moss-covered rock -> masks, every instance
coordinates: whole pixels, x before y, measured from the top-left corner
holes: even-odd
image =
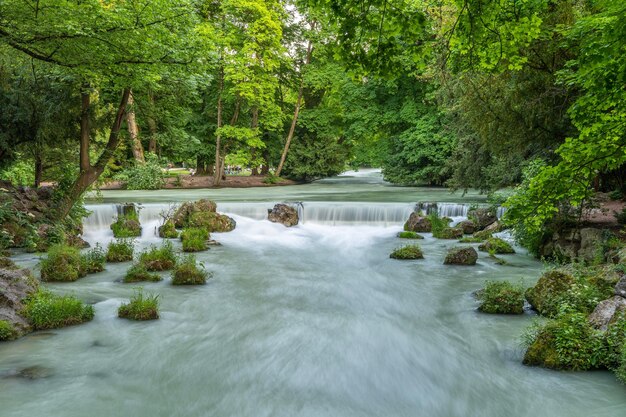
[[[107,262],[125,262],[133,260],[134,252],[134,244],[133,240],[129,239],[118,239],[118,240],[109,244],[107,251],[106,258]]]
[[[234,219],[222,214],[211,212],[195,212],[190,215],[188,222],[188,227],[202,228],[206,229],[208,233],[219,232],[229,232],[235,229],[236,223]]]
[[[463,229],[455,227],[453,228],[449,227],[445,227],[436,231],[433,229],[433,236],[440,239],[459,239],[463,237]]]
[[[195,258],[193,255],[189,255],[177,266],[172,275],[172,285],[201,285],[206,284],[206,280],[212,276],[204,269],[203,265],[198,266]]]
[[[81,267],[84,273],[89,274],[95,273],[99,272],[104,271],[107,256],[105,252],[98,243],[93,249],[87,251],[81,255]]]
[[[181,240],[184,253],[185,252],[194,252],[203,251],[208,249],[207,241],[209,240],[210,236],[206,229],[202,228],[185,228],[181,234]]]
[[[477,230],[482,230],[497,221],[497,217],[495,208],[491,207],[483,207],[479,208],[473,209],[468,212],[468,219],[472,221],[475,225]]]
[[[459,222],[457,225],[457,227],[461,228],[464,234],[473,234],[476,230],[475,223],[470,220],[466,220]]]
[[[85,276],[87,272],[84,267],[80,253],[77,248],[61,244],[51,246],[48,252],[47,257],[41,260],[40,267],[41,279],[44,281],[58,281],[62,282],[73,281]]]
[[[528,347],[524,356],[523,363],[527,365],[536,366],[559,370],[573,370],[577,371],[602,368],[606,366],[606,349],[603,333],[595,330],[588,323],[585,315],[580,313],[562,315],[556,320],[550,321],[542,327],[537,328],[527,337]]]
[[[172,269],[177,263],[177,257],[172,244],[170,241],[166,241],[159,247],[153,245],[147,250],[141,253],[139,259],[142,264],[144,264],[148,271],[162,271]]]
[[[158,227],[158,233],[159,237],[164,238],[174,239],[179,237],[179,234],[175,227],[174,222],[171,220],[167,220],[164,224]]]
[[[189,219],[193,213],[199,212],[212,213],[216,213],[216,205],[213,201],[206,199],[202,199],[194,202],[185,202],[177,209],[172,218],[172,220],[176,228],[181,228],[185,227],[189,225]]]
[[[425,238],[421,235],[415,232],[409,231],[400,231],[402,232],[398,232],[397,236],[398,238],[407,239],[423,239]]]
[[[155,273],[151,273],[147,268],[145,264],[138,262],[140,263],[133,264],[127,271],[123,279],[123,282],[128,283],[142,282],[143,281],[154,282],[161,281],[162,277]]]
[[[489,237],[487,241],[478,246],[479,250],[482,251],[497,254],[512,254],[516,252],[511,245],[503,239],[493,237]]]
[[[286,204],[276,204],[272,209],[268,211],[268,220],[275,223],[280,223],[287,227],[291,227],[297,225],[299,221],[299,217],[296,208],[293,207]]]
[[[133,296],[128,303],[123,303],[118,310],[118,317],[133,320],[142,321],[159,319],[159,304],[158,295],[144,295],[142,290],[138,290]]]
[[[14,268],[8,269],[4,268],[0,268],[0,322],[4,322],[3,326],[4,330],[0,330],[0,332],[4,333],[4,337],[0,335],[0,340],[12,340],[32,330],[30,323],[23,314],[25,303],[28,298],[38,290],[38,282],[30,273],[27,269],[20,269]]]
[[[432,230],[432,226],[431,222],[429,218],[423,215],[421,211],[417,211],[412,213],[411,213],[404,225],[404,230],[413,232],[422,233],[430,233]]]
[[[573,288],[576,283],[574,276],[568,271],[560,269],[553,269],[542,274],[535,286],[528,289],[524,295],[533,308],[543,315],[550,317],[556,317],[558,313],[560,301],[565,297],[562,297]]]
[[[408,259],[423,259],[423,254],[421,249],[419,245],[408,245],[396,249],[390,254],[390,258],[395,259],[407,260]]]
[[[137,237],[141,236],[142,229],[139,220],[137,216],[132,214],[127,216],[122,215],[118,216],[116,220],[110,227],[113,232],[114,237],[119,238],[128,238]]]
[[[475,265],[478,257],[478,255],[475,249],[471,247],[456,247],[449,249],[444,261],[444,264],[459,265]]]
[[[464,237],[459,240],[459,243],[480,243],[484,241],[484,239],[473,237]]]
[[[484,240],[488,239],[492,237],[493,232],[487,230],[484,230],[476,232],[473,235],[473,237],[479,239]]]
[[[518,285],[514,285],[509,282],[503,281],[487,281],[484,288],[476,294],[481,303],[477,310],[485,313],[494,314],[522,314],[524,305],[524,292],[522,287]]]

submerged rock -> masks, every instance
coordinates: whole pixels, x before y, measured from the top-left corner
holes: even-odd
[[[600,302],[589,316],[588,319],[589,323],[595,328],[603,331],[607,330],[609,324],[615,321],[618,316],[626,310],[626,299],[619,296],[615,296],[611,298]]]
[[[275,223],[280,223],[287,227],[291,227],[297,225],[299,221],[298,211],[293,207],[286,204],[277,204],[270,210],[268,210],[268,220]]]
[[[445,257],[444,264],[460,265],[475,265],[478,257],[478,255],[475,249],[471,247],[456,247],[450,249]]]
[[[410,231],[420,233],[430,233],[432,230],[432,224],[429,218],[425,216],[423,216],[421,212],[416,211],[412,213],[407,220],[404,225],[404,231]]]
[[[27,269],[0,269],[0,322],[4,322],[3,327],[5,336],[4,339],[9,340],[19,337],[26,333],[31,331],[31,327],[27,320],[19,314],[24,308],[24,304],[25,299],[36,291],[38,286],[36,281]]]

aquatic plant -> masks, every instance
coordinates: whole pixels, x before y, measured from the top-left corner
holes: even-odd
[[[206,229],[202,228],[184,228],[181,234],[181,238],[182,246],[184,252],[194,252],[203,251],[208,248],[207,241],[210,235]]]
[[[397,236],[398,238],[409,239],[423,239],[425,238],[421,235],[415,232],[411,231],[400,231],[402,232],[398,232]]]
[[[514,285],[506,281],[487,281],[484,288],[477,293],[477,297],[481,302],[478,310],[485,313],[496,314],[522,314],[524,303],[524,291],[522,285]]]
[[[79,250],[76,248],[62,244],[50,246],[46,259],[45,257],[41,260],[40,267],[41,279],[44,281],[74,281],[86,275],[82,259]]]
[[[84,273],[88,274],[100,272],[104,270],[107,257],[107,255],[100,245],[96,243],[96,246],[81,255],[81,267]]]
[[[137,237],[141,236],[142,229],[140,224],[138,215],[135,209],[131,209],[125,214],[118,216],[115,221],[110,227],[113,232],[114,237],[119,238],[128,238]]]
[[[134,241],[131,239],[118,239],[114,242],[111,242],[108,246],[107,250],[106,259],[109,262],[124,262],[133,260],[134,250]]]
[[[141,321],[159,319],[159,295],[150,294],[144,295],[142,289],[138,289],[128,302],[121,305],[118,310],[118,317],[133,320]]]
[[[207,279],[212,276],[204,269],[204,264],[197,265],[195,256],[191,255],[187,255],[172,273],[172,285],[198,285],[205,284]]]
[[[160,271],[172,269],[177,264],[177,258],[172,244],[170,241],[166,241],[159,247],[153,245],[147,250],[141,253],[139,258],[141,263],[143,263],[148,271]]]
[[[158,233],[159,237],[166,238],[178,238],[179,234],[175,227],[174,222],[171,220],[167,220],[163,225],[159,226],[158,231]]]
[[[158,274],[152,273],[148,270],[145,264],[141,262],[139,262],[132,265],[127,271],[124,277],[123,282],[127,283],[131,283],[143,281],[149,281],[154,282],[161,281],[162,277]]]
[[[94,310],[92,306],[84,304],[76,298],[68,295],[62,296],[54,294],[48,290],[40,288],[37,292],[27,298],[24,309],[22,313],[28,320],[35,330],[52,329],[81,323],[92,320],[94,315]]]

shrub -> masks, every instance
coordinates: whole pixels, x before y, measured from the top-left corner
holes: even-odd
[[[159,159],[156,155],[150,153],[146,155],[146,162],[142,164],[138,163],[116,175],[114,179],[124,182],[126,185],[126,189],[133,190],[153,190],[160,189],[165,183],[164,178],[165,176],[160,166]]]
[[[83,271],[87,274],[95,273],[99,272],[104,271],[107,255],[98,243],[94,248],[81,255],[81,267]]]
[[[399,238],[408,239],[423,239],[425,238],[421,235],[415,232],[409,231],[402,231],[397,234],[398,239]]]
[[[523,314],[524,301],[523,288],[519,285],[514,285],[505,281],[487,281],[484,288],[476,294],[481,303],[479,307],[479,311],[492,314]]]
[[[80,278],[85,276],[86,272],[83,267],[83,262],[79,250],[73,247],[65,245],[52,245],[49,250],[46,258],[42,259],[40,265],[42,281],[75,281]]]
[[[592,328],[588,322],[585,313],[573,313],[561,316],[556,320],[551,321],[543,326],[536,326],[530,330],[526,337],[527,349],[523,360],[523,364],[562,370],[585,370],[601,368],[606,366],[607,355],[602,333]]]
[[[143,281],[149,281],[154,282],[162,280],[161,276],[157,274],[149,272],[145,264],[140,262],[131,266],[127,271],[123,280],[123,282],[127,283],[131,283]]]
[[[40,289],[28,298],[25,303],[25,307],[22,313],[30,322],[35,330],[52,329],[81,323],[92,320],[94,313],[93,307],[89,305],[85,305],[79,300],[72,296],[62,296],[56,295],[45,289]]]
[[[609,193],[608,195],[611,200],[619,200],[623,199],[624,195],[623,191],[618,189]]]
[[[111,242],[108,247],[106,257],[107,262],[121,262],[132,261],[134,253],[134,244],[133,240],[129,239],[119,239],[115,242]]]
[[[113,232],[114,237],[119,238],[128,238],[137,237],[141,236],[142,229],[136,212],[132,212],[125,215],[118,216],[114,223],[112,223],[110,227]]]
[[[175,226],[172,220],[167,220],[163,225],[159,226],[158,231],[158,233],[159,237],[166,238],[178,238],[179,234],[175,227]]]
[[[16,329],[14,328],[12,324],[7,321],[3,320],[0,320],[0,341],[5,341],[12,340],[18,337],[18,333]]]
[[[200,228],[187,228],[182,231],[181,238],[183,250],[185,252],[194,252],[203,251],[208,248],[207,243],[208,238],[209,240],[209,234],[206,229]]]
[[[624,207],[621,212],[614,211],[614,215],[618,223],[623,225],[626,224],[626,207]]]
[[[419,245],[408,245],[396,249],[390,254],[390,258],[395,259],[403,259],[401,260],[410,259],[423,259],[423,254]]]
[[[159,247],[152,245],[149,250],[142,252],[139,259],[141,263],[143,263],[148,271],[160,271],[172,269],[177,264],[177,258],[172,244],[170,241],[166,241]]]
[[[144,295],[142,290],[137,290],[129,302],[121,305],[118,310],[118,317],[123,318],[141,321],[159,319],[159,314],[158,310],[159,304],[158,295],[148,294],[150,295]]]
[[[277,184],[281,182],[282,182],[282,178],[273,174],[274,173],[269,172],[268,173],[263,180],[263,183],[268,184]]]
[[[478,246],[479,250],[491,253],[498,254],[512,254],[516,252],[509,243],[502,239],[493,237],[489,237],[486,242]]]
[[[437,237],[442,234],[444,229],[449,228],[449,223],[448,219],[439,217],[438,213],[434,212],[427,216],[431,224],[431,230],[434,237]],[[462,234],[458,237],[462,237]]]
[[[193,255],[188,255],[175,269],[172,275],[172,285],[200,285],[205,284],[207,279],[210,278],[210,274],[205,269],[201,263],[199,268]]]

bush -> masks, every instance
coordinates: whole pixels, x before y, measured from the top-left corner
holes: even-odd
[[[486,281],[484,289],[478,292],[477,297],[481,302],[478,310],[485,313],[496,314],[523,314],[524,294],[523,288],[519,285],[514,285],[505,281]]]
[[[104,271],[107,255],[98,243],[94,248],[81,255],[81,267],[83,271],[87,274],[95,273],[99,272]]]
[[[72,296],[62,296],[56,295],[45,289],[39,289],[36,293],[32,295],[26,300],[24,309],[22,313],[30,322],[35,330],[40,330],[57,328],[81,323],[92,320],[94,315],[94,310],[92,306],[83,304],[80,300]]]
[[[137,237],[141,236],[142,229],[136,212],[132,212],[125,215],[118,216],[114,223],[110,227],[113,232],[114,237],[119,238],[128,238]]]
[[[144,295],[142,290],[137,290],[129,302],[121,305],[118,310],[118,317],[123,318],[141,321],[159,319],[159,314],[158,310],[159,304],[158,295]]]
[[[182,231],[181,238],[183,250],[185,252],[194,252],[203,251],[208,248],[207,241],[209,238],[209,234],[206,229],[200,228],[187,228]]]
[[[160,271],[172,269],[177,264],[177,258],[172,244],[170,241],[166,241],[159,247],[152,245],[149,250],[142,252],[139,259],[141,263],[143,263],[148,271]]]
[[[167,220],[163,225],[159,226],[158,231],[158,233],[159,237],[166,238],[178,238],[179,234],[175,227],[175,226],[172,220]]]
[[[153,190],[160,189],[165,183],[164,177],[165,176],[160,166],[159,159],[156,155],[150,153],[146,155],[146,161],[144,164],[138,163],[116,175],[114,179],[124,182],[127,190]]]
[[[49,250],[46,258],[42,259],[40,264],[41,274],[42,281],[74,281],[86,275],[82,258],[78,249],[67,245],[52,245]]]
[[[624,195],[624,194],[621,190],[617,189],[609,193],[608,195],[611,200],[619,200],[623,199]]]
[[[395,249],[390,255],[390,258],[395,259],[403,259],[401,260],[410,259],[423,259],[423,254],[419,245],[408,245],[406,246]]]
[[[489,237],[487,241],[482,244],[478,246],[479,250],[482,251],[497,254],[512,254],[516,252],[509,243],[502,239],[493,237]]]
[[[621,212],[614,211],[614,215],[618,223],[623,225],[626,224],[626,207],[624,207]]]
[[[588,322],[585,313],[573,313],[564,315],[555,320],[549,322],[543,326],[537,326],[531,329],[526,336],[527,350],[524,356],[523,363],[527,365],[540,366],[552,369],[565,370],[585,370],[602,368],[607,365],[607,353],[602,333],[592,328]]]
[[[134,244],[133,240],[129,239],[119,239],[115,242],[111,242],[108,247],[106,257],[107,262],[121,262],[132,261],[134,253]]]
[[[0,341],[4,341],[13,340],[18,337],[18,333],[16,329],[12,326],[12,324],[4,320],[0,320]]]
[[[162,280],[161,276],[157,274],[149,272],[145,264],[140,262],[131,266],[127,271],[123,280],[123,282],[127,283],[131,283],[145,281],[157,282]]]
[[[210,278],[210,274],[205,269],[201,263],[199,268],[193,255],[188,255],[176,268],[172,275],[172,285],[200,285],[205,284],[207,279]]]
[[[423,239],[425,238],[421,235],[415,232],[409,231],[402,231],[397,234],[398,239],[399,238],[408,239]]]
[[[449,228],[448,223],[449,225],[449,219],[439,217],[438,213],[434,212],[427,216],[431,224],[431,228],[432,234],[435,237],[442,236],[443,230]],[[458,237],[462,237],[463,233],[462,234]]]

